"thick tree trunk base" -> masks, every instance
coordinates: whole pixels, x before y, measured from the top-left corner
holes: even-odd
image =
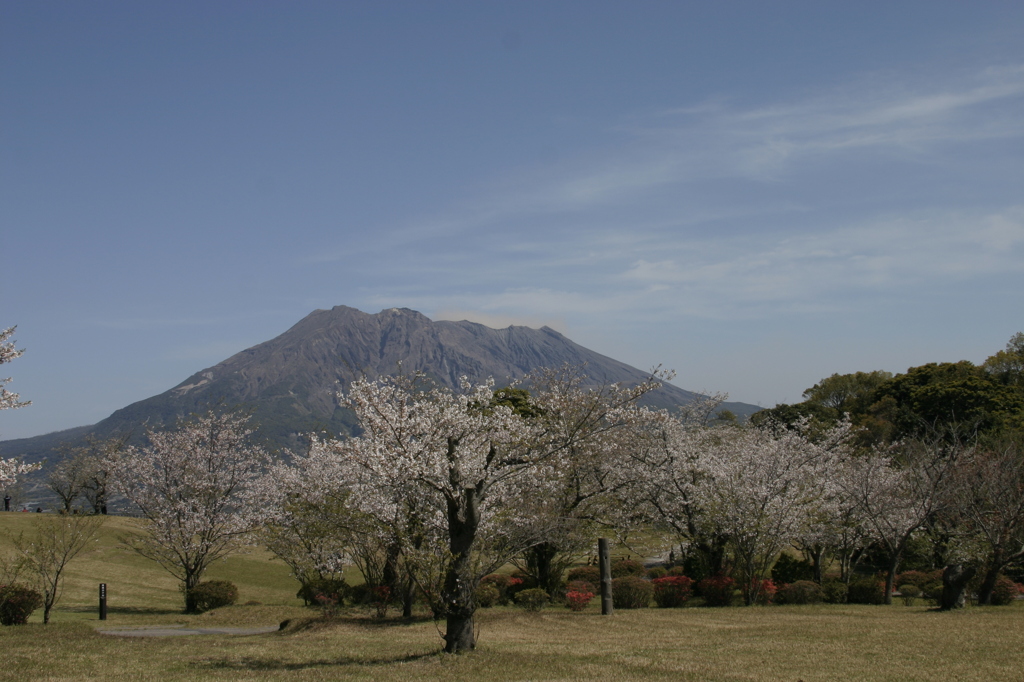
[[[466,617],[449,615],[446,621],[445,652],[455,654],[473,650],[475,645],[474,619],[472,615]]]
[[[972,579],[977,569],[973,567],[965,568],[961,565],[947,565],[942,575],[943,590],[940,602],[940,610],[947,611],[965,607],[965,593],[968,582]]]

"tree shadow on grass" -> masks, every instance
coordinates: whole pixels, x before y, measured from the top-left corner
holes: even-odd
[[[109,614],[127,614],[150,615],[183,615],[181,608],[174,609],[143,607],[122,607],[112,606],[107,609]],[[58,609],[61,611],[80,613],[98,613],[98,606],[75,606]]]
[[[245,657],[231,660],[224,659],[218,660],[210,659],[194,663],[192,667],[202,670],[259,671],[290,671],[321,667],[370,667],[413,662],[438,656],[442,652],[438,649],[430,652],[400,656],[373,658],[360,658],[343,656],[336,658],[325,658],[294,662],[289,662],[274,658]]]

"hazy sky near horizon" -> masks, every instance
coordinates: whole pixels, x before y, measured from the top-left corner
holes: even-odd
[[[1024,327],[1024,3],[1014,2],[479,2],[64,2],[0,0],[0,329],[14,324],[25,355],[0,369],[31,407],[0,412],[0,440],[96,422],[131,402],[165,391],[195,372],[279,334],[316,308],[347,305],[372,313],[388,307],[411,307],[434,319],[469,319],[498,327],[550,325],[589,348],[644,369],[660,364],[675,370],[684,389],[728,392],[732,400],[766,405],[799,401],[803,390],[834,372],[881,369],[897,372],[932,361],[984,360]]]

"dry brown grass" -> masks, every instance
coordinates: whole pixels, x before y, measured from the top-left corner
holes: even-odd
[[[1024,606],[972,608],[956,613],[938,613],[923,607],[827,606],[619,611],[613,618],[600,617],[595,606],[579,615],[555,607],[534,615],[511,608],[479,611],[480,645],[475,653],[454,657],[440,654],[439,628],[430,620],[378,622],[357,611],[333,622],[320,622],[293,597],[296,586],[281,565],[258,553],[225,561],[211,576],[231,579],[240,586],[241,601],[258,600],[260,605],[228,607],[197,616],[184,616],[174,581],[152,565],[116,548],[115,534],[131,527],[131,519],[112,519],[95,551],[75,565],[70,589],[52,624],[0,628],[0,679],[24,682],[48,680],[120,681],[125,680],[480,680],[848,680],[1020,680],[1024,675]],[[133,640],[96,633],[96,628],[177,623],[192,626],[262,626],[286,620],[293,621],[284,631],[252,636],[207,636]],[[110,586],[112,611],[106,624],[95,619],[96,583],[102,579]],[[32,523],[30,515],[10,514],[0,520],[0,528]]]

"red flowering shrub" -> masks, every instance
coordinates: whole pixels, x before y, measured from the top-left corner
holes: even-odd
[[[565,600],[566,606],[574,612],[583,611],[596,594],[586,589],[575,589],[569,588],[565,594]]]
[[[391,589],[387,586],[379,586],[371,589],[371,604],[375,609],[377,618],[385,618],[388,607],[392,600]]]
[[[731,605],[733,598],[735,582],[733,579],[725,576],[715,576],[717,577],[705,578],[698,583],[698,589],[707,606],[727,606]]]
[[[757,590],[756,598],[755,602],[759,605],[766,605],[771,604],[778,589],[777,585],[770,579],[760,580],[760,590]],[[756,581],[749,586],[752,593],[755,591],[757,585]]]
[[[651,583],[654,588],[654,598],[658,606],[662,608],[682,607],[692,594],[692,580],[685,576],[667,576],[653,579]]]
[[[1019,586],[1007,577],[1000,575],[997,579],[990,598],[991,605],[1007,605],[1012,604],[1020,592]]]

